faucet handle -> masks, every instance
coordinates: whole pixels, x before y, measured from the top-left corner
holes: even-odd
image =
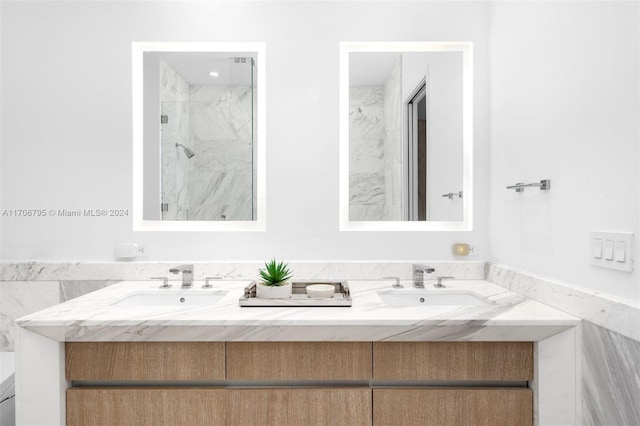
[[[435,268],[425,264],[414,264],[412,265],[414,273],[417,272],[421,272],[430,274],[431,273],[435,272]]]
[[[385,277],[381,277],[384,279],[391,279],[395,280],[394,284],[391,286],[394,288],[404,288],[404,287],[400,282],[400,278],[396,276],[387,276]]]
[[[151,277],[151,280],[162,280],[162,285],[158,288],[164,289],[171,288],[171,286],[168,282],[168,278],[166,277]]]
[[[446,287],[443,283],[442,285],[442,280],[447,279],[455,279],[455,277],[451,276],[441,276],[437,277],[437,283],[433,285],[435,286],[433,287],[442,288]]]
[[[204,289],[211,288],[214,286],[208,282],[211,280],[220,280],[223,278],[220,276],[216,276],[214,277],[206,277],[205,280],[205,284],[201,287]]]

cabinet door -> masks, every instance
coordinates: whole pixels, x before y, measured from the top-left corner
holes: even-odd
[[[67,390],[67,426],[105,425],[103,426],[142,425],[156,426],[161,425],[183,425],[187,426],[208,425],[226,425],[226,391],[222,389],[191,388],[152,389],[128,388],[72,388]]]
[[[374,379],[379,380],[464,380],[487,381],[533,381],[533,342],[375,342],[373,346],[374,356]]]
[[[273,381],[284,380],[370,380],[372,373],[372,344],[368,342],[227,342],[227,380],[269,380]]]
[[[481,389],[461,388],[437,389],[373,389],[373,421],[376,426],[388,425],[393,426],[407,425],[442,426],[531,426],[533,422],[533,397],[531,389],[521,388],[485,388]]]
[[[371,425],[371,390],[367,388],[282,388],[278,389],[228,389],[228,424],[232,426],[244,425],[249,426],[282,426],[347,425],[352,426]]]
[[[225,347],[223,342],[70,342],[65,344],[66,352],[66,380],[89,381],[125,381],[132,380],[147,381],[190,380],[196,381],[213,380],[224,380],[225,368]]]

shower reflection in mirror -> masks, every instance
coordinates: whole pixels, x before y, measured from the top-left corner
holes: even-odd
[[[253,221],[256,214],[256,175],[255,171],[256,145],[255,141],[256,125],[256,59],[248,52],[163,52],[144,52],[145,84],[145,100],[154,99],[159,110],[159,140],[154,142],[153,131],[145,134],[145,153],[149,152],[154,143],[159,146],[160,173],[155,185],[161,202],[145,203],[145,219],[204,221]],[[151,190],[154,179],[145,171],[145,190]]]
[[[413,52],[349,52],[349,221],[463,221],[463,197],[444,197],[448,192],[462,195],[463,183],[463,55],[461,51]]]

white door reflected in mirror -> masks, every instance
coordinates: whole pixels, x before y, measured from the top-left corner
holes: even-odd
[[[264,93],[264,43],[189,43],[133,43],[134,119],[134,230],[265,230]]]
[[[472,228],[472,80],[471,43],[393,42],[355,42],[341,44],[340,216],[341,230],[468,230]]]

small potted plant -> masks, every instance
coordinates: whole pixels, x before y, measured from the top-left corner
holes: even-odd
[[[275,259],[265,263],[265,267],[259,270],[259,274],[261,279],[256,286],[256,295],[258,298],[279,299],[290,298],[292,293],[292,285],[290,281],[288,281],[292,274],[287,265],[282,261],[278,263]]]

